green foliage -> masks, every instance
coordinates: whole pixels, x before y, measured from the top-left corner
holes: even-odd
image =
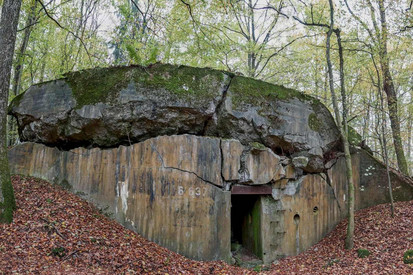
[[[363,140],[362,137],[353,127],[349,126],[348,127],[348,140],[351,145],[356,145],[356,146],[360,145]]]
[[[139,54],[132,45],[128,44],[125,45],[125,46],[128,53],[130,57],[134,62],[136,64],[140,64],[142,63],[142,59]]]
[[[367,257],[372,253],[369,250],[365,249],[358,249],[357,252],[359,258],[363,258]]]
[[[56,256],[60,258],[63,258],[66,254],[67,251],[66,248],[62,247],[58,246],[60,247],[55,247],[52,249],[50,254],[54,256]]]
[[[135,64],[145,66],[157,62],[158,58],[159,48],[163,48],[162,44],[162,40],[158,39],[162,36],[162,26],[160,22],[162,12],[164,12],[165,5],[164,0],[142,1],[137,1],[133,3],[129,1],[119,0],[113,2],[113,6],[117,9],[120,23],[115,29],[109,46],[113,48],[113,52],[115,59],[115,64]]]
[[[336,263],[339,263],[340,261],[340,259],[329,259],[324,267],[325,268],[332,266]]]
[[[46,6],[49,13],[65,28],[61,28],[46,16],[38,16],[36,23],[30,28],[31,32],[26,50],[23,54],[24,58],[20,59],[16,58],[14,66],[17,66],[18,61],[22,62],[23,67],[20,92],[26,90],[30,85],[47,80],[59,78],[65,72],[103,65],[107,65],[109,61],[107,57],[107,47],[106,43],[102,37],[98,35],[97,28],[100,26],[94,21],[98,12],[102,12],[106,5],[100,0],[96,1],[92,0],[83,0],[85,1],[65,2],[61,3],[56,1],[52,1]],[[32,1],[23,1],[20,19],[19,29],[24,29],[32,5]],[[21,47],[24,30],[18,33],[16,45],[16,50]]]
[[[404,253],[403,258],[403,262],[406,264],[413,264],[413,250],[408,250]]]

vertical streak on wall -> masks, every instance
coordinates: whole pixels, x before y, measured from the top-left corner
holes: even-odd
[[[104,150],[79,148],[69,151],[62,151],[39,144],[25,143],[13,148],[9,154],[13,173],[35,176],[56,183],[68,182],[75,192],[81,192],[87,200],[92,202],[110,214],[121,223],[163,246],[189,257],[202,260],[230,260],[230,192],[226,192],[213,184],[213,180],[218,179],[217,185],[222,184],[220,156],[220,139],[191,136],[163,136],[130,146]],[[175,151],[192,152],[184,155],[190,158],[183,160]],[[162,162],[157,152],[151,148],[152,143],[161,153],[165,163]]]

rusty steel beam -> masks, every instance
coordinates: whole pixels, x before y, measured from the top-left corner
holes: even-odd
[[[231,194],[234,195],[263,195],[272,194],[272,187],[268,185],[251,186],[249,185],[234,185],[231,190]]]

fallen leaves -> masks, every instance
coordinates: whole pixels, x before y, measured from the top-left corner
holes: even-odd
[[[403,263],[403,254],[409,249],[413,249],[413,201],[406,202],[397,202],[395,205],[395,216],[393,219],[390,214],[390,206],[387,204],[380,205],[370,208],[361,210],[356,213],[354,248],[351,250],[344,249],[344,242],[346,235],[347,221],[342,222],[329,234],[321,241],[305,252],[297,256],[281,259],[277,265],[273,265],[273,270],[270,274],[413,274],[413,265],[408,265]],[[358,249],[367,249],[371,254],[364,258],[358,258]],[[299,272],[297,267],[301,263]]]
[[[254,272],[231,266],[222,262],[204,262],[191,260],[147,240],[102,215],[95,207],[63,189],[38,179],[27,177],[13,176],[12,180],[18,206],[13,223],[9,225],[0,224],[0,274],[8,273],[75,274],[223,274],[245,274]]]
[[[12,179],[15,190],[18,208],[14,216],[14,222],[9,225],[0,224],[0,274],[18,273],[65,274],[255,274],[256,272],[235,267],[222,262],[204,262],[191,260],[147,240],[135,233],[108,219],[89,203],[66,191],[41,180],[27,177],[14,176]],[[413,274],[413,265],[403,264],[403,254],[409,249],[413,249],[413,201],[396,203],[396,217],[391,219],[388,205],[381,205],[357,212],[356,217],[355,245],[353,250],[344,250],[346,222],[339,223],[338,227],[319,243],[300,255],[283,259],[277,264],[271,266],[270,274]],[[369,250],[372,254],[365,258],[358,258],[356,250],[360,248]]]

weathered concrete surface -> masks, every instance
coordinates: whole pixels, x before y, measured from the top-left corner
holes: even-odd
[[[206,260],[230,259],[230,239],[220,237],[230,235],[230,193],[216,187],[222,184],[221,171],[220,139],[201,137],[182,135],[184,136],[160,137],[126,147],[122,146],[116,149],[102,150],[97,148],[91,149],[78,148],[68,151],[62,151],[39,144],[25,143],[11,149],[9,153],[12,173],[35,176],[58,184],[69,185],[75,193],[85,194],[88,199],[107,212],[111,212],[118,221],[136,231],[148,239],[179,253],[192,258]]]
[[[368,150],[358,150],[353,153],[353,174],[357,177],[358,175],[359,180],[357,188],[355,189],[356,193],[356,204],[360,209],[383,203],[384,202],[390,202],[389,191],[387,180],[386,170],[384,164],[371,156]],[[392,186],[393,196],[395,201],[405,201],[413,199],[413,179],[403,176],[397,172],[391,170],[390,175]]]
[[[304,169],[310,172],[320,172],[324,169],[325,158],[340,146],[339,132],[330,113],[323,104],[311,97],[290,89],[256,80],[243,77],[234,77],[228,89],[223,106],[218,111],[217,115],[208,126],[206,132],[209,135],[236,138],[244,144],[255,142],[260,142],[278,154],[291,154],[307,156],[310,161]]]
[[[13,100],[8,112],[17,118],[21,141],[31,141],[66,149],[82,146],[108,148],[136,143],[155,136],[183,134],[203,135],[238,139],[245,147],[254,142],[260,142],[277,154],[304,156],[309,159],[308,165],[301,168],[309,172],[319,172],[324,170],[324,165],[340,146],[339,132],[329,111],[316,99],[296,91],[279,86],[215,70],[168,65],[156,64],[148,67],[117,67],[82,71],[68,74],[65,78],[32,86],[23,94]]]
[[[65,78],[35,85],[30,88],[11,103],[10,113],[17,117],[18,121],[20,137],[23,141],[31,141],[64,148],[72,148],[80,146],[114,147],[133,143],[157,136],[188,133],[193,134],[203,133],[204,125],[214,114],[230,81],[230,77],[223,72],[207,69],[201,69],[182,66],[162,65],[158,64],[146,68],[137,66],[129,67],[116,67],[69,73]]]
[[[222,168],[222,175],[225,181],[237,181],[240,179],[240,175],[239,171],[241,168],[241,157],[244,150],[244,147],[238,140],[232,139],[230,140],[222,140],[221,144],[221,148],[223,157],[223,163],[226,163]]]
[[[284,175],[279,175],[280,170],[282,170],[282,165],[278,162],[280,162],[280,157],[273,153],[269,148],[262,149],[258,149],[252,148],[246,155],[243,169],[240,170],[241,174],[240,181],[243,183],[257,185],[262,184],[266,184],[274,180],[278,180],[277,176],[278,177],[282,177]]]
[[[347,198],[346,169],[344,157],[340,157],[327,174],[309,174],[295,179],[278,181],[274,185],[272,199],[263,197],[261,203],[265,206],[262,206],[261,219],[269,220],[262,229],[267,234],[261,233],[265,237],[262,241],[264,254],[264,261],[270,262],[277,258],[294,255],[304,251],[316,243],[335,227],[339,222],[347,216]],[[367,151],[360,149],[353,152],[352,156],[353,176],[355,187],[355,210],[390,202],[389,196],[385,166],[372,157]],[[413,181],[402,177],[391,171],[392,188],[395,201],[413,200]],[[277,232],[275,235],[270,232]]]
[[[346,216],[347,190],[345,175],[345,163],[342,157],[324,174],[303,174],[303,169],[295,168],[291,160],[275,155],[270,149],[254,146],[244,146],[239,141],[189,135],[155,137],[129,146],[103,150],[96,148],[90,149],[80,148],[64,151],[34,143],[23,143],[9,150],[10,166],[12,173],[34,176],[59,184],[71,187],[73,192],[80,192],[90,201],[112,213],[119,222],[161,245],[191,258],[205,260],[230,260],[231,216],[240,215],[243,244],[268,263],[285,256],[298,254],[317,242]],[[356,190],[356,210],[389,201],[384,166],[363,150],[355,150],[353,154],[353,174]],[[272,195],[241,195],[240,205],[243,212],[231,207],[235,196],[228,191],[233,186],[243,184],[249,188],[272,188]],[[395,200],[413,200],[413,185],[407,180],[391,172]],[[242,180],[245,168],[249,171],[249,181]]]
[[[347,189],[344,179],[338,180],[329,185],[325,179],[319,175],[307,175],[297,180],[288,182],[284,189],[280,191],[284,194],[276,201],[266,200],[267,209],[275,212],[278,219],[277,227],[281,227],[277,238],[268,237],[268,243],[277,248],[276,251],[271,251],[268,246],[269,254],[274,258],[295,255],[304,251],[320,240],[329,232],[334,228],[336,224],[346,216],[346,204],[344,199]]]

